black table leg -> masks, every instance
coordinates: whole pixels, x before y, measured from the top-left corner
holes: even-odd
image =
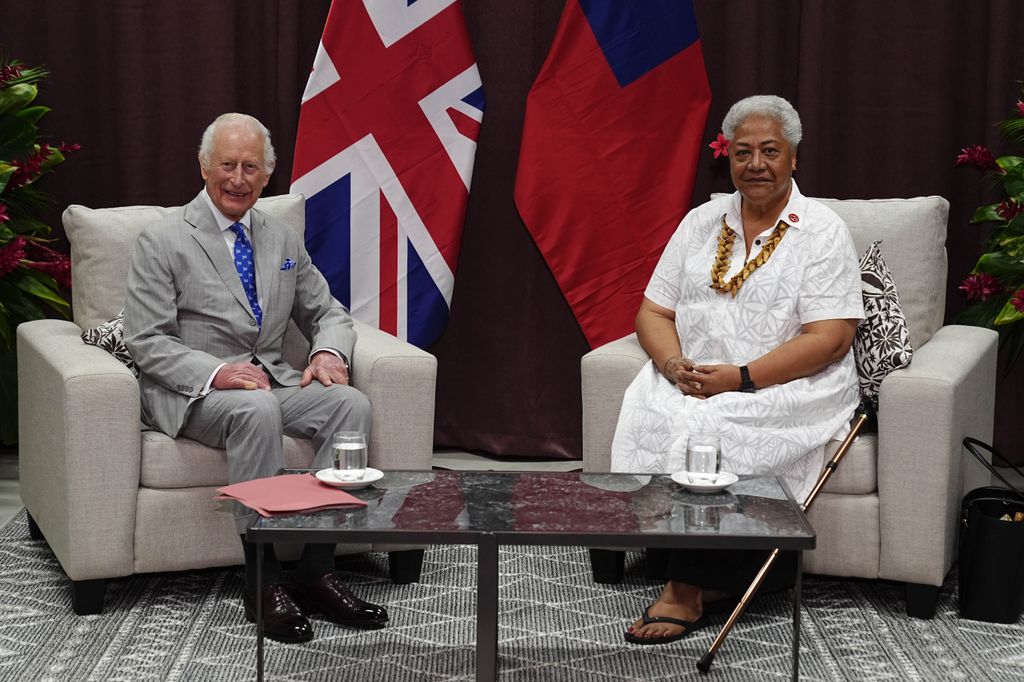
[[[477,623],[476,682],[492,682],[497,679],[498,661],[497,641],[498,637],[498,546],[496,536],[491,533],[483,533],[479,536],[478,555]]]
[[[262,569],[264,554],[264,543],[256,543],[256,581],[255,602],[256,622],[257,644],[257,681],[262,682],[264,669],[264,646],[263,637],[264,633],[262,613]]]
[[[797,682],[799,673],[800,617],[802,590],[802,551],[796,551],[796,573],[794,595],[793,634],[792,657],[792,679]]]

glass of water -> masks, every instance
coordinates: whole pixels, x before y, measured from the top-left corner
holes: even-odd
[[[358,481],[364,477],[367,466],[367,446],[364,432],[359,431],[340,431],[334,434],[332,449],[335,478],[345,481]]]
[[[714,433],[695,433],[690,435],[687,447],[687,471],[692,478],[711,481],[715,480],[719,471],[720,452],[718,435]]]

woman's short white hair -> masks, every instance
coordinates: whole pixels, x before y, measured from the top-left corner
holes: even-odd
[[[802,139],[802,124],[798,113],[792,105],[784,98],[773,95],[755,95],[743,99],[735,103],[729,110],[723,120],[722,129],[724,136],[729,140],[733,139],[737,128],[750,116],[763,117],[781,124],[783,136],[795,150]]]
[[[271,142],[269,130],[257,119],[246,114],[238,113],[226,113],[217,117],[204,131],[199,148],[199,157],[204,167],[209,168],[216,134],[220,129],[236,126],[244,127],[254,133],[262,136],[264,143],[263,153],[264,161],[264,170],[268,175],[272,173],[276,165],[276,153]]]

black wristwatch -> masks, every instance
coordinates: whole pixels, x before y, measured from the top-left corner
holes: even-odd
[[[741,379],[741,384],[739,389],[741,392],[750,393],[756,392],[756,387],[752,381],[749,374],[748,367],[745,365],[739,367]]]

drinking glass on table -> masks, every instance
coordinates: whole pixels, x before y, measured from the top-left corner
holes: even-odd
[[[686,459],[687,473],[694,479],[710,482],[715,480],[719,472],[720,452],[718,435],[714,433],[695,433],[690,435],[687,444]]]
[[[332,448],[334,471],[335,478],[345,481],[355,481],[360,480],[364,477],[367,466],[367,448],[365,434],[360,431],[339,431],[334,434]]]

